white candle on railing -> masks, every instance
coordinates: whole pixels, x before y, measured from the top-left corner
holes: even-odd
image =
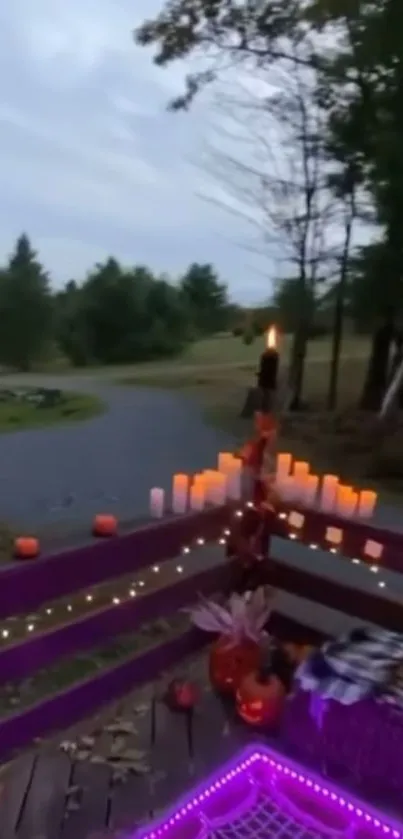
[[[225,504],[226,498],[226,476],[221,473],[217,471],[214,480],[213,499],[213,504],[216,506],[221,506]]]
[[[172,503],[172,512],[176,514],[182,514],[186,512],[188,504],[189,478],[186,474],[176,474],[173,478]]]
[[[163,489],[159,488],[152,488],[150,491],[150,513],[151,517],[156,518],[160,518],[164,515],[165,501],[165,494]]]
[[[291,471],[292,463],[292,457],[290,453],[278,453],[276,460],[276,477],[280,479],[284,478],[289,477]]]
[[[313,506],[317,498],[318,490],[319,480],[318,476],[314,475],[308,475],[306,478],[301,501],[307,506]]]
[[[333,512],[336,505],[337,491],[339,480],[337,476],[333,475],[325,475],[323,478],[321,491],[320,504],[321,510],[325,512]]]
[[[220,452],[218,455],[218,471],[225,473],[228,469],[232,461],[234,456],[229,452]]]
[[[360,492],[358,500],[358,515],[363,518],[371,518],[374,512],[377,500],[377,495],[375,492],[368,490],[364,490]]]
[[[293,476],[289,476],[283,478],[278,488],[280,495],[281,499],[285,502],[290,502],[295,500],[297,492],[298,491],[296,486],[295,481]]]
[[[228,498],[232,500],[240,500],[242,496],[243,465],[240,459],[234,457],[228,468],[227,477],[227,490]]]
[[[337,505],[336,512],[340,515],[346,518],[352,518],[356,512],[358,497],[357,493],[353,491],[352,487],[341,485],[339,484],[337,491]]]
[[[190,508],[195,511],[199,511],[204,509],[206,501],[206,483],[203,475],[196,475],[194,478],[193,483],[190,489],[189,497],[190,503]]]

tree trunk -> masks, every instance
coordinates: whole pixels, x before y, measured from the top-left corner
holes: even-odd
[[[341,348],[343,333],[344,308],[348,263],[352,231],[355,213],[354,192],[350,195],[351,205],[351,211],[345,225],[345,233],[344,246],[341,261],[339,282],[336,289],[336,295],[334,319],[332,347],[332,353],[327,406],[330,411],[334,411],[337,406],[338,385]]]
[[[307,330],[304,325],[299,328],[295,334],[292,348],[290,370],[289,382],[292,393],[292,398],[290,406],[290,411],[296,411],[301,409],[302,405],[302,398],[304,379],[306,350],[307,346]]]
[[[372,347],[365,381],[360,403],[361,410],[379,411],[381,407],[382,402],[388,382],[389,376],[389,371],[390,355],[392,344],[395,338],[395,330],[393,321],[389,317],[376,331],[373,336],[372,343]]]

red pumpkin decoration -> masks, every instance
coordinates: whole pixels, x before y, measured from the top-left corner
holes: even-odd
[[[196,685],[190,682],[183,680],[175,679],[169,684],[164,698],[165,702],[170,709],[176,711],[190,711],[197,703],[199,699],[199,691]]]
[[[209,675],[212,686],[221,693],[233,693],[246,675],[259,666],[260,656],[260,649],[258,643],[246,638],[235,644],[231,637],[221,636],[211,647],[209,661]]]
[[[14,544],[14,557],[21,559],[33,559],[39,556],[40,550],[39,540],[36,537],[22,536],[15,539]]]
[[[99,514],[94,517],[92,528],[93,535],[97,537],[109,537],[116,536],[118,531],[118,520],[114,515],[108,514]]]
[[[273,673],[262,677],[258,671],[254,671],[245,676],[237,690],[236,697],[237,714],[249,725],[275,727],[280,720],[283,710],[286,693],[286,689],[281,679]]]

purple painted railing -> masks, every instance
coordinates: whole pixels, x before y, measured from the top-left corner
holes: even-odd
[[[123,575],[133,573],[152,564],[161,563],[179,555],[183,547],[195,543],[198,537],[202,537],[208,542],[218,539],[231,520],[234,513],[234,504],[156,522],[124,535],[61,552],[55,555],[14,564],[2,569],[0,576],[0,619],[12,615],[34,611],[42,604]]]
[[[6,569],[0,576],[0,617],[34,610],[41,604],[168,559],[179,554],[183,547],[203,538],[206,542],[218,540],[234,519],[235,509],[232,505],[149,525],[124,536]],[[228,566],[224,565],[181,580],[168,588],[94,612],[79,619],[0,650],[0,679],[17,681],[53,663],[62,656],[70,656],[82,650],[95,648],[114,636],[131,632],[147,621],[170,614],[193,600],[199,590],[206,594],[220,590],[228,584]],[[189,652],[199,649],[207,638],[191,631],[148,652],[130,659],[0,722],[0,759],[49,731],[69,725],[142,682],[151,678]],[[403,631],[403,618],[399,604],[368,593],[358,595],[352,588],[320,577],[320,568],[316,562],[309,573],[270,557],[266,562],[267,581],[276,587],[339,610]],[[300,542],[327,546],[326,529],[329,525],[341,529],[347,556],[363,557],[364,541],[372,540],[385,546],[381,565],[402,571],[403,536],[368,526],[328,517],[316,512],[300,510],[304,520],[297,533],[287,518],[266,514],[271,533],[283,537],[296,534]],[[351,771],[351,766],[359,766],[357,786],[368,787],[369,760],[355,759],[355,750],[365,755],[365,736],[357,718],[357,724],[349,718],[349,727],[357,733],[350,740],[350,749],[340,750],[340,755],[346,766],[338,767],[340,773]],[[328,716],[326,737],[311,738],[312,746],[310,757],[319,765],[335,766],[334,745],[344,729],[338,717]],[[285,718],[282,736],[297,747],[305,748],[310,721],[306,719],[306,705],[297,695],[292,718],[301,720],[297,727]],[[386,737],[388,748],[380,751],[376,763],[377,771],[387,772],[387,762],[393,766],[397,777],[403,777],[403,754],[397,738]],[[387,732],[390,728],[389,712],[377,708],[374,716]],[[293,623],[293,639],[306,630]],[[287,620],[282,619],[282,631],[287,625]],[[335,563],[343,561],[339,555],[334,558]]]
[[[168,616],[195,600],[197,593],[208,595],[221,589],[228,580],[228,565],[211,569],[181,580],[168,588],[163,588],[144,596],[128,600],[116,606],[104,608],[66,624],[33,636],[26,640],[0,649],[0,685],[8,681],[17,681],[26,678],[40,669],[47,667],[63,657],[72,656],[78,652],[99,647],[112,637],[135,631],[145,622]]]

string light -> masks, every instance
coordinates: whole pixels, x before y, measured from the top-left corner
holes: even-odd
[[[127,593],[127,597],[134,598],[138,595],[135,586],[140,588],[144,588],[146,584],[144,580],[136,580],[131,583]],[[194,547],[203,547],[206,543],[205,537],[198,537],[195,541]],[[124,597],[113,596],[111,601],[114,606],[118,606],[124,601]],[[3,629],[1,632],[1,638],[5,640],[11,637],[10,629]],[[85,596],[85,602],[90,603],[94,602],[94,595],[88,592]],[[26,625],[26,631],[32,633],[35,629],[35,623],[31,622]],[[183,565],[178,564],[175,569],[177,574],[183,574],[185,569]],[[48,616],[54,615],[55,609],[51,607],[46,607],[45,614]],[[192,548],[186,545],[182,550],[182,554],[187,555],[191,553]],[[151,570],[156,574],[160,572],[160,566],[154,565]],[[25,620],[37,619],[39,615],[28,615]],[[222,537],[217,541],[221,545],[226,545],[226,539]],[[66,608],[68,612],[73,612],[73,604],[67,604]],[[7,620],[11,622],[17,620],[17,616],[10,616]],[[223,533],[229,536],[231,532],[228,528]],[[242,515],[242,511],[236,511],[237,516]]]
[[[186,545],[182,548],[181,555],[189,555],[194,547],[200,547],[206,545],[206,539],[203,537],[198,537],[193,546]],[[137,595],[136,586],[140,588],[145,588],[145,580],[141,580],[132,582],[126,596],[134,599]],[[225,528],[217,542],[220,546],[224,546],[231,535],[231,529]],[[32,633],[35,629],[35,623],[30,620],[34,617],[37,621],[38,615],[30,615],[25,619],[30,621],[25,627],[27,632]],[[112,604],[118,606],[124,601],[125,595],[112,597]],[[379,572],[379,566],[374,564],[370,566],[364,561],[365,566],[371,572],[375,574]],[[11,633],[9,629],[1,629],[1,638],[5,640],[11,637]],[[290,540],[298,540],[302,534],[292,531],[287,534]],[[239,519],[243,517],[244,513],[243,509],[237,509],[234,513],[234,517]],[[277,514],[280,520],[286,520],[290,514],[286,512],[282,511]],[[94,600],[94,595],[88,592],[85,596],[85,601],[91,604]],[[337,554],[340,552],[334,544],[326,550],[333,554]],[[184,569],[183,565],[179,564],[175,568],[176,574],[184,574]],[[55,609],[51,607],[46,607],[45,613],[48,617],[54,614]],[[311,543],[307,546],[312,550],[318,550],[321,546],[315,543]],[[355,557],[351,559],[352,564],[358,565],[362,563],[361,559]],[[154,565],[151,570],[155,574],[160,573],[160,565]],[[386,588],[386,582],[382,580],[376,583],[379,588]],[[255,508],[253,502],[248,501],[245,506],[250,509]],[[66,608],[68,612],[72,612],[73,608],[72,604],[67,604]],[[6,621],[13,621],[17,620],[17,616],[10,616]]]

